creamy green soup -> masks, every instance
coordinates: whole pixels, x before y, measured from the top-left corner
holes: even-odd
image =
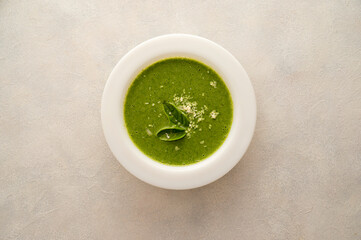
[[[186,165],[198,162],[208,157],[220,147],[228,135],[232,123],[233,107],[230,94],[224,82],[216,72],[206,65],[192,59],[184,58],[169,58],[157,62],[144,69],[135,79],[129,89],[125,100],[124,113],[126,127],[133,142],[146,155],[159,162],[170,165]]]

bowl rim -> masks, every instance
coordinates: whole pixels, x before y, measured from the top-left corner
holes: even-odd
[[[101,105],[101,120],[105,138],[114,156],[129,172],[141,180],[155,186],[168,189],[190,189],[200,187],[210,183],[222,177],[238,163],[246,151],[252,139],[256,123],[256,101],[254,91],[248,76],[243,67],[234,56],[221,46],[207,39],[198,36],[186,34],[167,34],[150,39],[136,46],[120,59],[112,71],[105,85]],[[219,74],[229,89],[233,103],[233,119],[231,128],[226,139],[216,152],[198,163],[182,166],[165,165],[152,159],[139,150],[128,134],[125,124],[123,112],[125,98],[129,87],[139,73],[148,66],[157,61],[172,57],[179,57],[192,58],[209,66]]]

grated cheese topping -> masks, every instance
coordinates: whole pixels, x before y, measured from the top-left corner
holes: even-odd
[[[219,114],[216,110],[214,110],[210,113],[210,117],[213,119],[216,119]]]
[[[176,106],[181,110],[187,113],[189,117],[190,123],[188,128],[186,129],[187,137],[190,138],[192,133],[194,133],[197,128],[200,126],[197,124],[204,120],[204,115],[208,108],[205,105],[199,108],[197,103],[196,101],[192,101],[192,97],[188,95],[185,94],[185,90],[183,90],[183,94],[180,95],[180,96],[176,94],[173,96],[173,100]]]

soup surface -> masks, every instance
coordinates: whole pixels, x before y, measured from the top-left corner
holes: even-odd
[[[157,62],[147,67],[137,76],[129,88],[125,101],[124,110],[124,116],[127,130],[134,144],[145,154],[154,160],[169,165],[186,165],[198,162],[206,158],[216,151],[226,139],[232,124],[233,109],[232,100],[228,89],[219,75],[209,67],[204,64],[189,58],[169,58]]]

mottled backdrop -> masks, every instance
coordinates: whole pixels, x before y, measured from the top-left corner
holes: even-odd
[[[75,239],[178,239],[333,240],[361,240],[361,0],[300,1],[296,0],[269,1],[253,0],[231,1],[194,1],[90,0],[84,1],[0,0],[0,239],[70,240]],[[140,181],[128,173],[113,157],[105,141],[100,124],[100,105],[103,88],[112,68],[125,53],[144,40],[166,33],[190,33],[208,38],[222,45],[237,57],[248,73],[255,89],[258,106],[258,114],[256,132],[249,149],[243,159],[229,174],[209,186],[187,191],[172,191],[155,188]]]

